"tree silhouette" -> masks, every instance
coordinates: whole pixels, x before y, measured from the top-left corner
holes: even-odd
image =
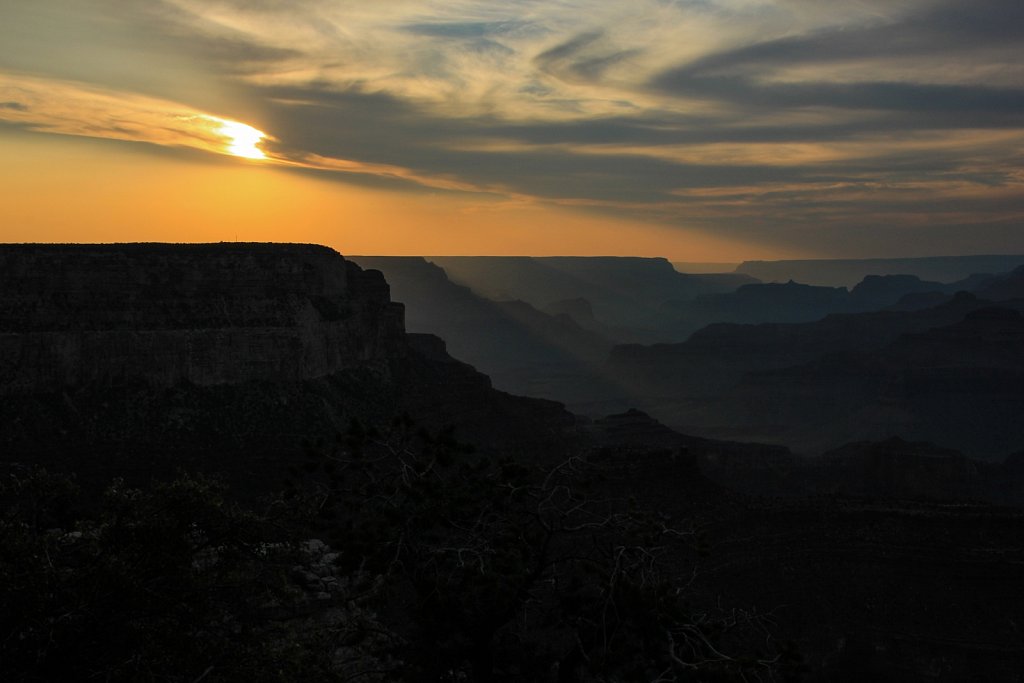
[[[782,648],[763,653],[727,654],[720,643],[740,630],[769,636],[763,619],[739,611],[701,610],[691,605],[686,572],[680,571],[681,559],[692,553],[698,537],[694,530],[613,494],[602,465],[572,457],[552,468],[527,468],[509,459],[492,460],[457,442],[448,430],[433,436],[401,418],[384,434],[355,423],[331,445],[310,446],[305,471],[295,470],[290,490],[301,496],[339,552],[338,561],[344,572],[361,574],[381,614],[392,614],[391,658],[402,663],[394,675],[410,680],[607,680],[675,680],[786,675],[796,655]]]
[[[98,502],[82,494],[70,477],[36,470],[12,474],[0,483],[0,544],[4,549],[0,563],[0,670],[4,681],[102,680],[106,681],[299,680],[308,675],[320,680],[330,669],[321,650],[294,647],[297,636],[289,623],[266,619],[266,604],[287,605],[298,597],[285,576],[295,556],[286,544],[267,544],[271,532],[266,519],[224,499],[224,487],[205,478],[185,476],[145,491],[115,481]]]
[[[140,490],[116,480],[99,500],[82,495],[71,478],[39,470],[11,472],[0,484],[0,676],[4,680],[211,681],[672,681],[788,678],[798,670],[797,653],[773,641],[765,618],[742,611],[702,606],[689,589],[700,536],[686,524],[621,497],[615,479],[601,463],[573,456],[552,467],[528,467],[509,459],[490,459],[457,442],[448,430],[433,435],[400,418],[384,433],[355,424],[331,443],[308,446],[306,463],[293,469],[285,490],[260,514],[229,499],[225,487],[202,476],[188,476]]]

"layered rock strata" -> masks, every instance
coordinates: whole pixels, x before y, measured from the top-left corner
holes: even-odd
[[[368,361],[397,355],[404,344],[403,305],[390,302],[388,285],[378,271],[364,271],[327,247],[292,244],[221,244],[165,245],[154,244],[56,245],[0,245],[0,394],[46,391],[86,385],[111,385],[140,381],[152,387],[170,387],[184,382],[204,387],[257,380],[296,381],[318,378]]]

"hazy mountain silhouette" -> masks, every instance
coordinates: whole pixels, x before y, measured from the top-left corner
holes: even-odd
[[[818,449],[860,439],[876,439],[897,435],[907,439],[932,441],[979,457],[999,458],[1024,446],[1024,421],[1020,420],[1024,404],[1024,301],[1017,301],[1014,308],[983,308],[970,312],[960,323],[904,335],[882,349],[831,354],[795,367],[749,375],[723,400],[723,411],[754,434],[763,425],[780,440],[794,447]]]
[[[850,312],[862,312],[878,310],[894,305],[908,296],[929,292],[952,293],[959,291],[973,291],[981,282],[975,277],[950,283],[945,283],[923,280],[914,275],[869,275],[851,289],[847,306]]]
[[[801,322],[818,319],[830,313],[844,310],[848,304],[849,294],[845,288],[818,287],[791,282],[781,284],[749,284],[741,286],[733,292],[699,296],[690,301],[682,302],[670,302],[666,307],[677,318],[676,338],[684,338],[687,333],[712,323],[723,322],[746,323],[777,322]]]
[[[923,279],[947,283],[964,279],[975,273],[1002,273],[1024,263],[1024,255],[980,255],[964,256],[874,259],[816,259],[765,261],[746,261],[737,267],[736,272],[749,275],[765,282],[784,282],[791,280],[813,285],[851,287],[869,275],[913,275]]]
[[[478,294],[491,300],[523,300],[543,311],[564,300],[585,299],[591,306],[594,322],[578,321],[616,341],[664,341],[673,337],[673,333],[664,331],[666,320],[664,306],[665,302],[689,300],[701,294],[730,291],[743,284],[754,282],[753,278],[739,274],[689,275],[678,273],[666,259],[623,257],[428,257],[431,261],[443,267],[453,281],[469,287]]]
[[[1000,276],[976,275],[950,283],[926,281],[912,275],[868,275],[853,288],[817,286],[793,282],[742,285],[733,292],[697,296],[689,301],[667,303],[666,308],[675,319],[674,325],[665,324],[680,339],[704,326],[721,322],[746,323],[789,323],[814,321],[832,313],[858,313],[885,309],[912,310],[937,306],[959,291],[978,292],[980,296],[994,300],[1012,298],[1014,284],[1008,284],[1005,293],[994,289],[990,294],[985,288],[1000,280]]]
[[[592,305],[589,300],[581,297],[556,301],[549,304],[544,308],[545,312],[555,316],[566,315],[573,319],[577,324],[588,329],[593,329],[600,325],[595,318]]]
[[[647,346],[629,345],[613,348],[610,367],[649,411],[672,426],[708,436],[765,440],[818,451],[847,442],[895,435],[932,441],[989,457],[1003,455],[1024,443],[1011,415],[1019,406],[1011,398],[1021,359],[1015,352],[1017,325],[1012,309],[1005,318],[980,312],[991,304],[964,292],[934,309],[832,315],[813,323],[745,325],[716,324],[700,330],[684,343]],[[994,327],[1001,331],[997,342],[989,338]],[[1024,307],[1020,301],[1003,305],[1018,310]]]
[[[673,261],[672,266],[681,273],[690,274],[730,274],[734,273],[740,264],[735,262],[701,262]]]
[[[644,396],[675,396],[681,398],[695,398],[715,396],[732,386],[747,372],[776,369],[804,363],[829,353],[863,350],[884,346],[907,332],[921,331],[961,320],[966,313],[984,305],[973,295],[965,293],[937,307],[918,311],[883,311],[855,314],[833,314],[812,322],[745,324],[719,323],[702,328],[684,342],[674,344],[622,345],[613,348],[609,364],[621,379],[632,382],[636,394]]]
[[[451,282],[442,268],[419,257],[358,257],[349,257],[364,267],[382,270],[390,284],[393,298],[406,304],[406,325],[410,331],[434,334],[444,338],[452,354],[490,376],[498,388],[514,393],[557,400],[575,405],[591,405],[600,413],[603,402],[622,393],[606,376],[604,365],[612,343],[596,332],[583,326],[587,304],[577,301],[573,306],[576,316],[566,313],[548,314],[523,301],[493,301],[477,295],[467,287]]]
[[[1001,275],[982,278],[975,290],[980,297],[996,301],[1019,299],[1024,298],[1024,264],[1010,272]]]

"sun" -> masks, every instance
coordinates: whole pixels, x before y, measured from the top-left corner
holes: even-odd
[[[234,156],[250,159],[266,159],[267,155],[258,147],[259,143],[267,137],[265,133],[243,123],[225,120],[221,120],[218,132],[228,138],[227,151]]]

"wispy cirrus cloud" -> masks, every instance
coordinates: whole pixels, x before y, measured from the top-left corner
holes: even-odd
[[[224,132],[225,124],[235,123],[178,103],[133,93],[115,91],[57,80],[0,73],[0,96],[8,100],[0,104],[0,120],[37,132],[147,143],[167,147],[183,147],[221,154],[230,154],[231,136]]]
[[[12,99],[0,102],[0,121],[36,132],[143,143],[164,147],[192,149],[222,155],[248,158],[283,167],[361,175],[416,184],[436,189],[516,195],[511,189],[491,187],[460,180],[455,176],[424,176],[399,165],[359,161],[309,152],[281,145],[277,139],[243,123],[191,108],[186,105],[162,99],[50,79],[0,74],[0,97]]]
[[[20,24],[36,31],[36,46],[3,40],[13,29],[0,30],[0,72],[41,84],[33,95],[0,93],[0,118],[32,129],[218,150],[216,141],[182,124],[185,111],[215,111],[267,131],[270,162],[452,191],[504,194],[518,201],[587,206],[741,237],[774,233],[781,243],[806,241],[825,251],[874,231],[884,243],[885,221],[971,226],[980,239],[993,224],[988,245],[1006,237],[1005,225],[1024,216],[1024,69],[1018,50],[1024,35],[1024,6],[1017,0],[868,0],[840,4],[801,0],[639,0],[633,3],[583,1],[399,0],[376,4],[352,0],[49,0],[48,9],[19,9]],[[79,30],[78,66],[65,43],[47,53],[47,29],[52,42]]]

